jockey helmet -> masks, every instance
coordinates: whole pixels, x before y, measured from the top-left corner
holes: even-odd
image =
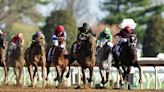
[[[83,26],[82,26],[84,30],[88,31],[89,29],[89,24],[85,23],[83,23]]]
[[[64,30],[65,30],[63,25],[58,25],[55,29],[55,31],[59,32],[57,33],[64,32]]]
[[[22,33],[18,33],[17,37],[23,39],[23,34]]]
[[[43,35],[42,32],[38,31],[37,33],[36,31],[36,36],[42,36]]]
[[[132,29],[128,26],[126,26],[123,30],[125,33],[130,34],[132,33]]]
[[[111,30],[107,27],[102,31],[106,34],[110,34],[111,32]]]

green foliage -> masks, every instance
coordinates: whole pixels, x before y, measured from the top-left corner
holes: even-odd
[[[164,52],[164,43],[163,39],[164,35],[164,31],[162,30],[164,30],[164,26],[160,24],[164,24],[164,19],[159,15],[155,15],[157,16],[153,16],[151,20],[149,20],[148,25],[148,27],[145,33],[145,36],[143,42],[143,55],[146,56],[155,56],[160,52]]]
[[[108,16],[102,21],[108,24],[118,24],[125,18],[133,18],[137,24],[137,28],[135,30],[137,33],[137,35],[139,43],[142,43],[144,34],[145,33],[143,29],[143,26],[146,26],[148,22],[151,18],[153,16],[157,14],[159,14],[164,10],[164,6],[162,5],[153,6],[152,3],[152,1],[148,0],[105,0],[104,5],[102,8],[109,11],[109,16]]]
[[[73,15],[72,11],[68,10],[56,10],[58,11],[54,11],[50,14],[52,15],[46,19],[46,24],[43,28],[43,30],[42,28],[44,35],[45,33],[45,36],[48,46],[51,46],[52,44],[52,38],[51,38],[55,28],[57,25],[64,25],[67,35],[67,47],[70,48],[72,43],[73,43],[74,40],[75,42],[76,32],[77,27],[76,23],[75,18]]]
[[[32,34],[33,34],[37,31],[39,30],[37,26],[31,26],[24,24],[20,22],[15,22],[17,23],[12,24],[10,31],[8,32],[8,36],[7,34],[9,40],[14,36],[18,34],[19,33],[23,33],[25,42],[25,48],[29,47],[31,43]]]

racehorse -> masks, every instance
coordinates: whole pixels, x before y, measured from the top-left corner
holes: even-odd
[[[2,34],[0,37],[0,67],[1,65],[4,69],[5,76],[4,77],[4,83],[8,82],[7,81],[7,72],[6,59],[6,55],[5,57],[6,53],[6,46],[3,46],[6,44],[7,46],[7,43],[5,35]]]
[[[37,41],[32,43],[30,48],[26,50],[25,55],[25,59],[28,70],[30,77],[31,82],[31,86],[34,87],[36,86],[36,75],[38,72],[38,66],[41,66],[42,72],[42,80],[43,78],[42,87],[46,86],[45,85],[45,74],[46,58],[45,45],[41,42],[43,41]],[[34,72],[32,77],[32,75],[33,66],[35,67]]]
[[[124,80],[128,82],[128,89],[130,89],[129,78],[130,73],[131,69],[131,66],[138,67],[139,71],[139,76],[140,78],[139,81],[140,84],[142,80],[141,69],[141,68],[137,60],[137,53],[135,43],[136,45],[136,35],[132,34],[131,35],[128,39],[127,42],[124,42],[120,49],[120,55],[118,58],[116,54],[112,49],[112,52],[115,63],[116,68],[117,68],[120,75],[123,79]],[[123,72],[121,71],[120,66],[122,67],[123,71]],[[120,81],[121,82],[122,82],[121,78]],[[113,50],[115,47],[114,45]]]
[[[62,82],[63,75],[65,71],[67,66],[68,66],[68,62],[67,55],[65,55],[65,49],[60,47],[60,43],[61,44],[65,43],[65,41],[63,37],[60,37],[59,40],[59,46],[54,47],[54,49],[52,53],[53,53],[51,58],[53,58],[49,61],[47,61],[47,66],[46,64],[47,72],[47,78],[48,80],[48,75],[50,71],[49,69],[51,64],[53,64],[55,66],[57,74],[57,78],[56,76],[55,80],[58,80],[59,84]],[[49,49],[48,49],[47,54],[48,56],[48,53]]]
[[[73,53],[73,46],[72,44],[71,52],[68,56],[69,62],[69,68],[68,72],[66,76],[68,79],[70,70],[70,65],[76,60],[80,65],[82,69],[82,76],[83,74],[82,80],[84,84],[84,88],[87,88],[86,81],[85,69],[88,68],[89,70],[90,78],[89,76],[88,81],[90,84],[92,80],[93,70],[93,69],[95,65],[95,60],[96,44],[96,37],[92,36],[94,35],[90,35],[85,37],[87,39],[83,40],[79,40],[80,45],[79,45],[76,53]]]
[[[99,71],[102,79],[101,84],[102,84],[101,87],[105,87],[104,86],[108,81],[110,71],[111,72],[112,58],[112,48],[106,44],[108,43],[107,41],[103,47],[99,47],[97,51],[96,58],[96,64],[99,68]],[[106,73],[105,77],[102,73],[103,70],[105,70],[105,75]],[[106,81],[105,79],[106,77]]]
[[[13,67],[15,76],[16,76],[16,83],[17,85],[21,85],[21,83],[20,82],[23,69],[25,63],[24,58],[23,45],[21,41],[17,41],[16,44],[16,48],[15,48],[11,50],[9,48],[7,55],[7,61],[6,59],[7,64],[6,62],[7,66],[7,67],[9,71],[9,67]],[[19,72],[17,74],[17,70],[18,68]]]

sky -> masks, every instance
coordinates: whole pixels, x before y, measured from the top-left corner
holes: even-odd
[[[90,17],[88,17],[88,15],[87,15],[83,17],[85,19],[81,19],[77,17],[79,16],[75,16],[77,20],[77,24],[80,25],[85,21],[82,20],[86,19],[85,22],[87,22],[91,25],[95,24],[96,23],[107,15],[109,13],[102,11],[99,7],[99,3],[101,2],[98,2],[103,0],[88,0],[88,5],[89,16],[92,16]],[[46,5],[44,5],[38,4],[36,7],[36,8],[39,12],[41,14],[45,17],[50,16],[51,11],[55,9],[53,8],[57,9],[61,7],[65,7],[67,5],[63,2],[65,2],[65,0],[53,0],[53,1]],[[87,20],[89,21],[86,21]]]

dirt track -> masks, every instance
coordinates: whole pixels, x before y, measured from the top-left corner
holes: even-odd
[[[114,89],[116,90],[110,89],[64,89],[50,88],[28,88],[14,87],[0,87],[0,92],[164,92],[164,90],[134,90],[128,91],[130,90],[126,90]]]

